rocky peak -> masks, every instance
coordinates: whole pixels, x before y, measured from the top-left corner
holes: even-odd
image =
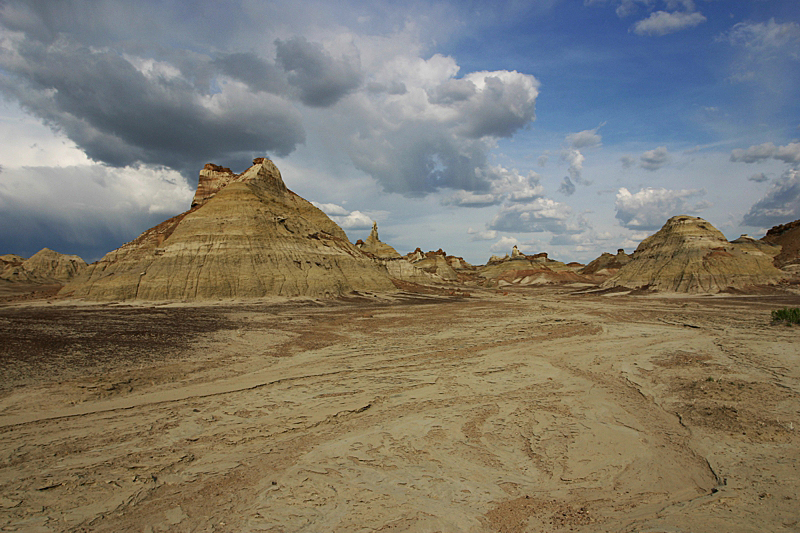
[[[731,289],[743,289],[750,286],[776,283],[784,277],[782,272],[772,265],[772,256],[746,239],[739,239],[735,243],[728,242],[722,233],[702,218],[685,215],[679,215],[669,219],[659,231],[642,241],[628,263],[621,267],[618,273],[603,284],[605,288],[619,286],[685,293],[714,293]]]
[[[356,246],[363,251],[370,254],[375,257],[383,259],[391,259],[400,258],[401,256],[393,247],[379,240],[377,222],[373,221],[373,226],[371,232],[366,241],[367,242],[356,243]]]
[[[198,186],[191,205],[192,208],[202,206],[222,189],[231,183],[238,182],[251,183],[274,194],[278,194],[288,191],[282,179],[280,172],[271,160],[261,157],[253,160],[253,165],[240,174],[235,174],[231,169],[211,163],[207,163],[199,174]]]

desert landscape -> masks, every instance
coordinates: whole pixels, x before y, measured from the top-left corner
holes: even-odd
[[[3,255],[0,320],[0,527],[5,531],[209,531],[630,532],[800,531],[800,375],[797,326],[772,320],[775,309],[800,307],[796,222],[773,228],[761,241],[745,236],[730,242],[702,218],[677,214],[632,253],[607,253],[587,265],[559,262],[542,253],[527,256],[516,248],[477,267],[443,251],[402,254],[380,240],[376,224],[367,240],[354,243],[324,213],[289,190],[272,161],[260,157],[241,175],[210,163],[203,169],[191,209],[154,227],[93,264],[46,250],[30,259]]]
[[[575,295],[561,287],[474,290],[469,296],[398,293],[388,296],[365,293],[338,300],[303,299],[207,305],[78,305],[63,303],[4,306],[0,311],[2,363],[0,504],[3,530],[14,531],[666,531],[797,531],[800,491],[798,329],[770,323],[770,309],[800,303],[797,296],[770,295],[680,298]]]

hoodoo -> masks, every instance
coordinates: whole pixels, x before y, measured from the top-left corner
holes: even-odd
[[[684,293],[714,293],[731,289],[746,289],[753,286],[775,284],[786,275],[773,265],[773,256],[780,251],[780,247],[759,247],[747,242],[729,242],[722,233],[702,218],[680,215],[669,219],[661,230],[641,242],[634,253],[631,261],[621,267],[617,274],[603,283],[602,288],[622,287]]]
[[[378,258],[385,259],[395,259],[403,257],[391,246],[383,242],[379,239],[377,227],[377,222],[373,222],[373,226],[370,234],[365,242],[357,241],[356,246],[363,251],[371,254]]]
[[[200,300],[262,297],[268,295],[295,296],[336,296],[356,290],[393,290],[394,286],[385,268],[352,245],[343,230],[312,204],[287,189],[277,168],[268,158],[257,158],[251,167],[241,174],[235,174],[229,169],[208,163],[202,171],[191,209],[146,231],[136,239],[109,253],[61,291],[60,296],[106,301],[119,300]]]

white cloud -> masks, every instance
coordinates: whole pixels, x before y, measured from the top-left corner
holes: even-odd
[[[769,178],[766,174],[762,173],[756,173],[747,178],[750,182],[751,181],[759,183],[765,182],[769,180]]]
[[[777,23],[773,18],[766,22],[757,23],[751,22],[743,22],[735,24],[729,32],[720,37],[720,40],[727,40],[733,45],[741,46],[758,51],[769,51],[782,49],[796,59],[800,53],[800,25],[796,22]]]
[[[358,210],[350,211],[337,204],[331,203],[320,203],[313,201],[311,203],[326,214],[343,229],[353,229],[357,230],[366,229],[371,229],[373,224],[373,219],[368,215]]]
[[[494,180],[502,180],[503,176],[489,163],[488,154],[499,138],[508,137],[534,120],[539,82],[532,76],[513,71],[472,72],[457,80],[459,68],[454,59],[437,54],[428,59],[409,56],[387,57],[371,71],[371,80],[382,84],[401,83],[407,88],[404,94],[371,93],[367,92],[352,95],[338,107],[342,129],[353,133],[342,137],[342,151],[349,154],[356,167],[376,179],[386,191],[419,196],[444,188],[460,189],[480,193],[486,192]]]
[[[371,229],[373,224],[372,218],[366,214],[357,210],[351,212],[345,216],[330,216],[338,225],[344,229]]]
[[[112,168],[97,163],[62,167],[37,167],[3,168],[0,184],[0,220],[13,221],[14,233],[1,234],[4,248],[23,251],[28,254],[36,253],[42,242],[54,249],[79,250],[84,259],[95,260],[117,246],[134,238],[143,231],[167,218],[189,209],[194,192],[177,171],[147,166]],[[33,243],[37,243],[37,250],[28,250]],[[104,244],[110,240],[114,245]]]
[[[452,205],[460,207],[473,207],[478,208],[496,205],[502,201],[502,198],[497,195],[489,193],[481,194],[464,190],[460,190],[442,201],[442,205]]]
[[[499,165],[491,168],[492,180],[491,187],[493,193],[499,196],[504,196],[506,201],[515,202],[527,202],[535,199],[544,196],[544,189],[540,182],[541,176],[537,173],[533,171],[529,171],[527,175],[523,176],[515,169],[507,169]]]
[[[550,231],[556,233],[569,232],[568,221],[572,213],[571,207],[548,198],[538,198],[532,202],[504,205],[499,212],[488,225],[489,229],[512,232],[533,232]]]
[[[800,163],[800,142],[793,142],[783,146],[777,146],[770,142],[751,146],[746,149],[734,149],[731,153],[730,160],[734,162],[754,163],[771,159],[779,160],[791,164],[796,164]]]
[[[566,141],[571,148],[579,149],[582,148],[591,148],[600,146],[602,143],[602,136],[597,133],[597,132],[602,125],[590,130],[584,130],[580,132],[568,134],[566,137]]]
[[[326,214],[330,216],[346,216],[350,214],[348,210],[343,207],[336,204],[330,203],[320,203],[314,201],[310,202],[316,207],[321,210]]]
[[[636,163],[636,159],[634,157],[627,155],[620,157],[620,161],[624,169],[625,168],[630,168]]]
[[[516,238],[508,236],[503,236],[496,242],[490,247],[490,251],[495,252],[504,252],[510,254],[510,253],[514,246],[519,246],[520,242]]]
[[[786,223],[800,218],[800,171],[792,169],[788,171],[774,182],[765,196],[756,202],[743,217],[743,224],[752,227],[766,228],[779,224]]]
[[[662,168],[669,160],[669,155],[666,146],[660,146],[652,150],[644,152],[640,157],[640,167],[653,171]]]
[[[497,231],[493,230],[486,230],[484,231],[474,230],[470,227],[466,232],[471,236],[470,241],[494,240],[497,236]]]
[[[695,12],[674,12],[658,11],[653,13],[647,18],[639,21],[634,24],[632,29],[635,34],[642,36],[661,36],[673,33],[699,25],[707,20],[701,13]]]
[[[708,203],[698,203],[693,206],[687,205],[690,198],[704,195],[705,191],[696,189],[670,190],[662,188],[653,188],[647,187],[634,194],[630,192],[625,188],[620,188],[617,193],[615,203],[616,217],[624,227],[635,230],[655,230],[661,227],[668,218],[680,214],[691,214],[696,213],[707,207]]]

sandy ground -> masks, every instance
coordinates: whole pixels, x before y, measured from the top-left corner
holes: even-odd
[[[199,306],[74,306],[38,302],[0,306],[0,525],[2,531],[175,531],[366,532],[370,531],[513,532],[577,531],[708,532],[800,531],[800,327],[770,325],[770,309],[800,304],[797,298],[770,296],[679,299],[623,296],[574,296],[566,288],[477,292],[468,297],[404,296],[331,301],[297,300]]]

